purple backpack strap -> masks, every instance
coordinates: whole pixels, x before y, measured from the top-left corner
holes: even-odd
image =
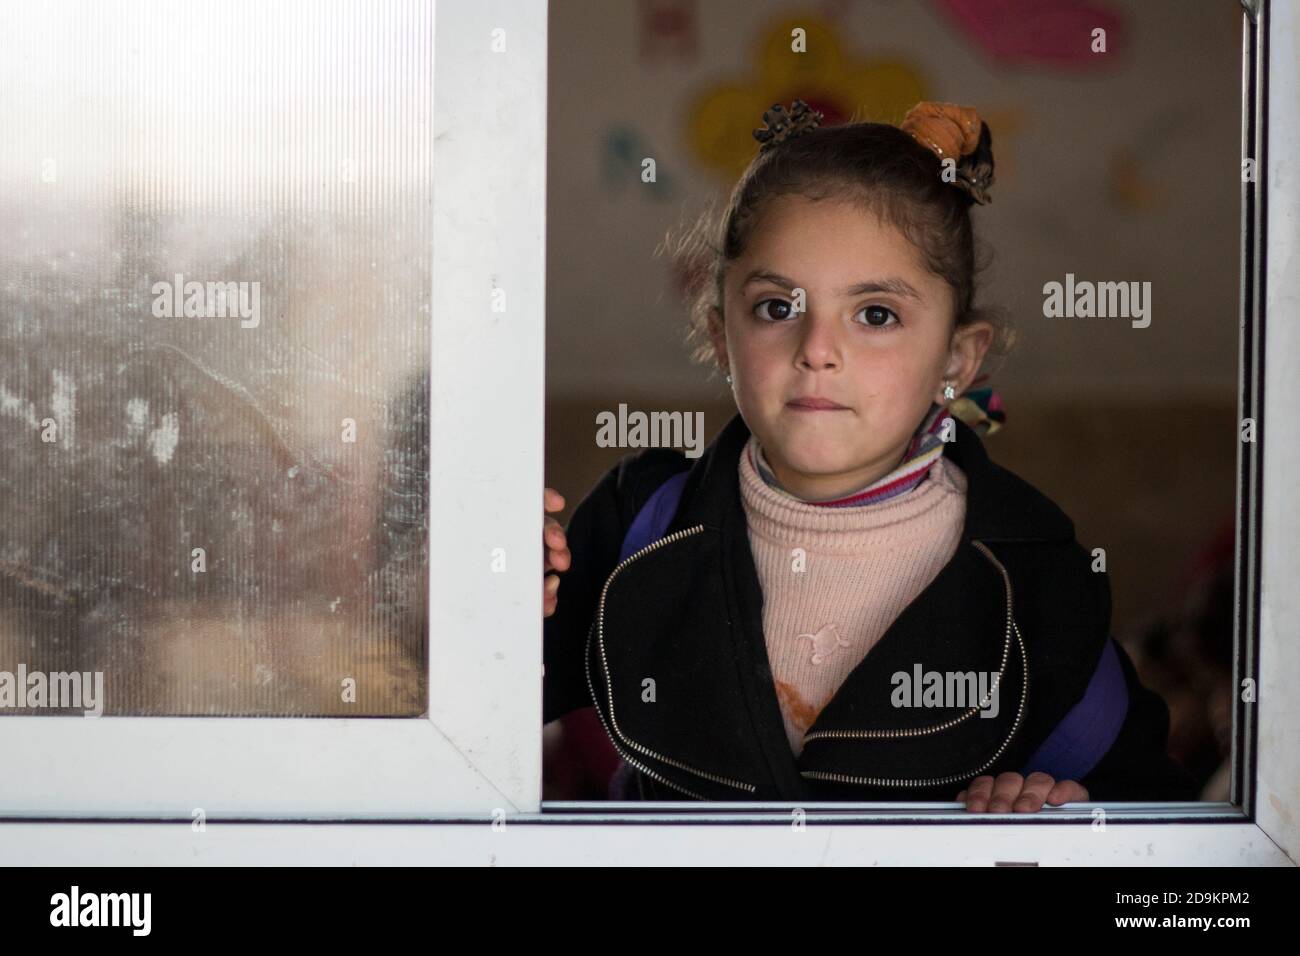
[[[1045,772],[1057,780],[1082,780],[1103,758],[1118,736],[1127,714],[1129,696],[1126,682],[1113,639],[1107,639],[1101,658],[1082,699],[1069,711],[1025,765],[1021,772],[1024,777],[1035,771]]]
[[[650,497],[636,515],[625,536],[618,559],[620,563],[632,554],[663,536],[676,512],[689,471],[682,471],[667,479]]]

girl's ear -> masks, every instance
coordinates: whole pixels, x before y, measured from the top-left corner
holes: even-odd
[[[976,377],[994,338],[995,328],[989,321],[977,321],[959,327],[954,331],[950,349],[949,360],[944,370],[944,378],[952,383],[957,394],[962,394]],[[942,394],[942,382],[937,390]]]
[[[707,323],[709,335],[714,346],[718,364],[725,372],[729,367],[729,360],[727,354],[724,320],[721,312],[715,305],[709,308]]]

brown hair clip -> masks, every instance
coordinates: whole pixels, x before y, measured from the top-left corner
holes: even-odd
[[[934,153],[942,160],[954,159],[955,185],[968,193],[976,203],[986,204],[992,201],[987,191],[994,181],[994,165],[991,146],[991,133],[974,108],[950,103],[923,101],[912,108],[899,127]]]
[[[825,114],[810,108],[806,102],[796,99],[792,104],[789,113],[782,104],[775,104],[762,115],[766,128],[753,131],[753,135],[760,144],[760,152],[765,151],[819,126]]]

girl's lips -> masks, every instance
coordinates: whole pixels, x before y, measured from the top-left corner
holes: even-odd
[[[787,403],[787,407],[795,411],[833,411],[848,410],[847,408],[827,399],[816,398],[795,399]]]

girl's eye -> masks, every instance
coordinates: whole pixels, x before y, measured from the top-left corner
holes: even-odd
[[[890,326],[899,322],[898,316],[894,311],[886,307],[877,305],[870,305],[859,311],[858,315],[865,315],[865,324],[872,327],[881,328]],[[892,316],[893,322],[888,321]]]
[[[771,321],[780,321],[788,318],[794,314],[792,303],[779,299],[765,299],[756,304],[754,311],[761,318]]]

